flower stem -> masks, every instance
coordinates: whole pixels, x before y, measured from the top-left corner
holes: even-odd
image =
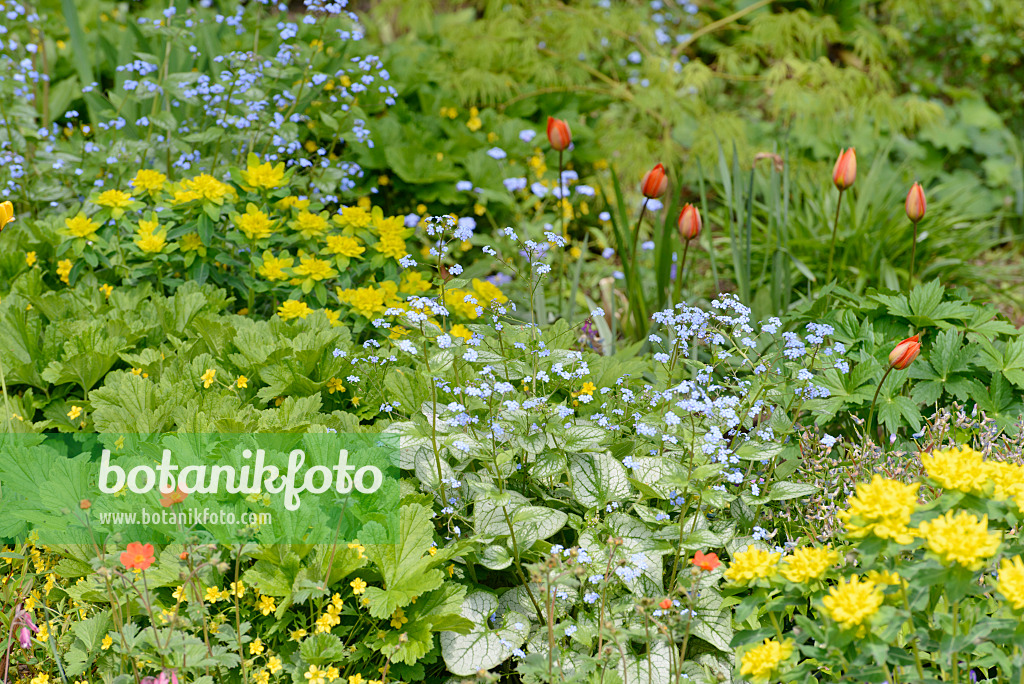
[[[3,367],[2,359],[0,359],[0,390],[2,388],[4,408],[6,415],[6,421],[9,434],[13,434],[13,413],[10,406]]]
[[[867,422],[865,426],[865,449],[867,445],[867,440],[870,433],[875,410],[876,400],[882,386],[893,368],[894,367],[890,364],[878,385],[874,394],[871,405]]]
[[[681,257],[677,265],[677,269],[675,287],[675,295],[673,303],[677,304],[682,303],[682,289],[683,273],[688,252],[690,240],[685,240]]]
[[[840,190],[837,203],[832,235],[830,248],[827,268],[826,283],[827,284],[831,282],[833,270],[833,263],[839,216],[843,194],[843,190]]]
[[[907,289],[909,291],[913,284],[915,262],[917,237],[918,231],[918,221],[913,221],[914,230],[914,234],[911,251],[908,279],[908,284]]]

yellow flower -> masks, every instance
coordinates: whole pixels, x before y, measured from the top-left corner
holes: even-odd
[[[79,406],[74,406],[68,411],[67,415],[72,421],[77,419],[82,413],[82,408]]]
[[[779,572],[788,580],[795,583],[801,583],[813,579],[817,579],[839,560],[839,553],[830,548],[803,547],[795,550],[793,554],[783,560]]]
[[[356,543],[349,543],[348,546],[349,549],[353,549],[357,551],[358,557],[360,559],[364,558],[363,552],[365,551],[365,547],[360,544]]]
[[[388,294],[384,289],[367,286],[356,289],[343,289],[337,288],[336,293],[340,302],[347,304],[358,314],[370,320],[376,318],[385,311],[387,307],[385,303]]]
[[[172,597],[180,602],[186,600],[186,595],[184,589],[184,585],[179,585],[172,593]]]
[[[400,292],[414,295],[426,292],[431,289],[431,282],[418,271],[407,271],[402,274],[399,289]]]
[[[283,269],[290,268],[294,262],[294,258],[284,252],[281,257],[274,257],[271,252],[268,250],[263,252],[263,262],[258,271],[259,275],[268,280],[273,281],[286,279],[290,276]]]
[[[232,218],[235,224],[246,236],[250,240],[259,240],[269,237],[273,231],[273,223],[267,215],[261,211],[252,203],[248,203],[245,214],[233,214]]]
[[[999,570],[996,588],[1009,602],[1015,610],[1024,610],[1024,562],[1019,554],[1012,559],[1002,559]]]
[[[482,121],[479,116],[479,110],[475,107],[470,108],[470,117],[466,124],[467,127],[470,131],[474,132],[478,131],[482,126]]]
[[[876,613],[884,600],[881,590],[871,581],[863,581],[854,576],[831,588],[828,595],[822,601],[826,614],[840,625],[842,629],[852,629],[862,625]]]
[[[313,311],[305,303],[297,300],[286,300],[277,310],[277,315],[284,320],[291,320],[295,318],[305,319]]]
[[[245,375],[240,375],[236,381],[236,388],[248,388],[248,379]]]
[[[202,242],[202,240],[198,233],[193,232],[185,235],[180,238],[181,250],[183,252],[189,252],[194,251],[198,252],[199,256],[206,256],[206,249]]]
[[[262,595],[257,603],[257,607],[265,617],[266,616],[272,613],[276,610],[276,603],[273,597]]]
[[[905,580],[902,580],[898,573],[885,570],[871,570],[865,575],[865,579],[878,585],[897,586],[901,584],[905,584]]]
[[[366,582],[357,577],[357,578],[350,583],[350,587],[351,586],[355,595],[359,595],[365,592],[367,586]]]
[[[910,544],[914,539],[908,527],[911,515],[916,508],[919,484],[904,484],[875,474],[870,483],[860,483],[856,485],[855,494],[848,499],[848,510],[839,512],[838,516],[846,525],[850,537],[857,539],[872,534],[880,538],[893,540],[900,544]]]
[[[298,209],[304,209],[308,207],[310,203],[310,199],[300,199],[295,196],[288,196],[276,202],[275,206],[280,209],[289,209],[293,208]]]
[[[104,636],[101,642],[101,649],[106,650],[110,648],[113,644],[113,640],[109,634]]]
[[[951,509],[943,515],[921,523],[918,527],[919,535],[925,539],[926,546],[944,562],[948,564],[955,563],[974,571],[984,566],[987,559],[996,554],[1000,543],[1000,535],[996,532],[989,532],[987,526],[987,515],[979,519],[963,510],[955,513]]]
[[[969,447],[957,447],[943,450],[934,450],[930,456],[924,453],[920,454],[920,459],[929,477],[945,489],[951,489],[969,493],[981,493],[988,479],[988,469],[984,466],[982,454]]]
[[[579,394],[593,395],[597,388],[595,384],[589,381],[584,383],[579,391]]]
[[[251,642],[249,646],[249,650],[251,655],[259,655],[264,652],[265,648],[260,638],[256,638]]]
[[[28,684],[49,684],[50,680],[50,675],[43,673],[39,673],[30,680]]]
[[[793,643],[787,639],[780,642],[766,638],[763,643],[747,650],[741,658],[741,675],[749,678],[751,682],[760,683],[769,681],[782,662],[791,656],[794,650]]]
[[[49,639],[49,634],[48,623],[42,623],[39,627],[36,637],[40,642],[45,642]]]
[[[465,326],[461,324],[456,324],[451,328],[450,333],[453,336],[462,338],[468,340],[472,338],[472,332]]]
[[[505,304],[509,299],[501,292],[499,288],[489,281],[476,279],[474,278],[471,282],[474,290],[484,302],[488,303],[492,300],[496,300],[500,304]]]
[[[229,185],[218,180],[212,176],[204,173],[193,178],[182,181],[182,188],[194,199],[203,199],[218,205],[222,205],[226,196],[235,194],[234,189]]]
[[[334,221],[343,227],[360,228],[364,228],[370,225],[372,221],[372,215],[361,207],[356,206],[352,207],[344,207],[341,212],[333,217]]]
[[[270,673],[265,670],[261,670],[254,674],[254,680],[255,684],[269,684],[270,678]]]
[[[166,245],[167,230],[155,231],[158,225],[157,221],[151,221],[141,220],[135,241],[135,243],[143,252],[150,253],[160,253]]]
[[[348,684],[363,684],[364,680],[361,674],[357,673],[348,677]]]
[[[480,312],[478,310],[480,304],[476,297],[471,293],[465,290],[459,289],[452,289],[447,291],[447,295],[444,301],[445,306],[453,313],[465,318],[472,320],[478,318]]]
[[[303,238],[308,239],[316,238],[322,235],[326,231],[328,224],[326,211],[317,214],[304,210],[299,213],[298,217],[290,223],[291,228],[300,233]]]
[[[277,656],[273,656],[268,659],[266,667],[271,674],[275,674],[282,669],[282,662]]]
[[[129,183],[133,190],[134,194],[141,194],[145,192],[152,194],[160,192],[163,188],[167,179],[166,175],[158,171],[145,169],[140,169]]]
[[[1024,467],[1014,463],[995,461],[985,461],[987,475],[994,485],[993,498],[1000,501],[1013,497],[1017,499],[1019,506],[1024,499]]]
[[[79,213],[74,217],[65,219],[66,234],[78,238],[84,238],[88,240],[92,240],[96,239],[96,232],[101,226],[84,215],[83,213]]]
[[[32,267],[36,263],[37,259],[37,255],[35,251],[31,251],[26,253],[25,261],[27,266]]]
[[[111,216],[114,218],[120,218],[125,213],[124,209],[131,206],[133,202],[131,195],[120,190],[112,189],[103,192],[94,201],[95,204],[106,207],[111,209]]]
[[[359,258],[365,251],[365,247],[362,246],[357,238],[348,236],[343,236],[331,235],[326,238],[327,251],[332,254],[336,254],[352,258]]]
[[[317,666],[312,664],[304,675],[305,679],[311,684],[327,684],[326,673]]]
[[[324,280],[338,275],[337,271],[333,269],[328,261],[317,259],[314,255],[306,256],[301,252],[299,253],[300,265],[294,268],[293,272],[297,275],[314,282]]]
[[[771,553],[753,546],[749,546],[744,550],[735,554],[729,567],[723,574],[727,579],[738,582],[747,582],[755,579],[768,577],[775,574],[781,554],[776,552]]]
[[[408,623],[408,618],[406,617],[402,608],[396,608],[392,616],[390,623],[393,628],[400,629],[404,624]]]
[[[290,632],[290,639],[297,642],[302,640],[307,634],[307,631],[304,629],[298,629]]]
[[[231,582],[230,587],[231,593],[233,593],[236,597],[241,598],[244,596],[246,588],[240,580],[239,582]]]
[[[340,325],[340,312],[335,310],[323,309],[323,312],[332,327],[336,327]]]
[[[328,389],[330,394],[334,394],[336,392],[344,392],[345,388],[340,379],[333,377],[327,381],[326,385]]]
[[[247,168],[242,174],[245,184],[254,188],[262,188],[271,189],[280,187],[284,181],[284,163],[280,163],[273,165],[269,162],[259,164],[250,163]]]
[[[214,381],[216,373],[216,369],[208,369],[202,374],[201,379],[203,382],[204,388],[210,388]]]
[[[69,259],[65,259],[58,262],[57,274],[62,281],[66,284],[69,284],[69,275],[72,269],[72,263]]]
[[[106,298],[109,298],[112,293],[114,288],[109,284],[105,283],[100,285],[98,289],[103,292]]]

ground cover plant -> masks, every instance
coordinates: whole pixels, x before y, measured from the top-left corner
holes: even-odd
[[[1012,85],[1014,3],[926,3],[654,2],[516,3],[175,2],[26,4],[0,0],[0,189],[0,604],[0,681],[34,684],[586,682],[590,683],[1022,681],[1024,568],[1019,530],[1024,510],[1024,357],[1019,239],[1024,196]],[[194,517],[211,492],[178,484],[140,494],[130,480],[102,490],[97,440],[116,456],[139,447],[138,464],[161,460],[140,444],[209,445],[223,467],[228,443],[248,435],[310,445],[341,438],[390,453],[386,510],[344,508],[353,499],[316,492],[342,507],[335,527],[288,509],[269,480],[231,494],[248,519],[220,535]],[[112,523],[105,511],[137,508],[181,516],[176,524]],[[937,55],[946,31],[972,36]]]

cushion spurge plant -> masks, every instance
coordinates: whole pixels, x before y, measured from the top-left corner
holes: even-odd
[[[902,483],[875,475],[871,483],[859,483],[842,516],[847,528],[844,563],[834,554],[817,584],[798,581],[786,574],[805,547],[798,548],[778,559],[756,564],[761,589],[739,598],[741,615],[763,602],[770,625],[791,624],[792,658],[773,677],[775,681],[801,681],[806,677],[824,677],[829,681],[975,681],[983,674],[991,681],[1015,680],[1024,665],[1024,654],[1012,646],[1024,636],[1024,562],[1020,561],[1024,545],[1016,532],[1024,502],[1024,465],[987,459],[969,446],[951,446],[919,455],[924,479]],[[779,667],[763,643],[763,629],[748,629],[736,636],[740,676],[755,675],[755,665]],[[725,575],[747,574],[750,562],[739,552]],[[998,484],[1014,482],[1009,491]],[[745,656],[760,647],[752,659]]]

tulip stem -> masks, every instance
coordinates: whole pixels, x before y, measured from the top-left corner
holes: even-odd
[[[871,427],[874,416],[876,403],[881,387],[894,367],[891,362],[878,385],[874,394],[871,405],[867,422],[865,426],[865,448],[866,450],[868,437],[870,434]]]
[[[642,206],[639,218],[635,228],[633,238],[630,256],[630,272],[635,273],[637,258],[637,251],[639,239],[639,235],[649,198],[646,198]]]
[[[690,240],[685,240],[682,252],[681,257],[677,266],[676,273],[675,292],[674,303],[678,304],[682,303],[682,284],[683,276]]]
[[[560,237],[565,239],[565,210],[564,206],[565,198],[565,194],[563,180],[563,150],[559,150],[559,197],[556,205],[560,219]],[[559,286],[559,299],[564,302],[563,292],[564,278],[564,264],[566,245],[563,245],[559,251],[559,272],[558,276]]]
[[[912,243],[908,281],[908,291],[910,290],[913,284],[917,237],[918,229],[918,221],[913,221],[914,231],[914,235]]]
[[[833,263],[838,224],[843,193],[843,189],[840,189],[837,204],[832,235],[827,268],[826,284],[832,281]]]

